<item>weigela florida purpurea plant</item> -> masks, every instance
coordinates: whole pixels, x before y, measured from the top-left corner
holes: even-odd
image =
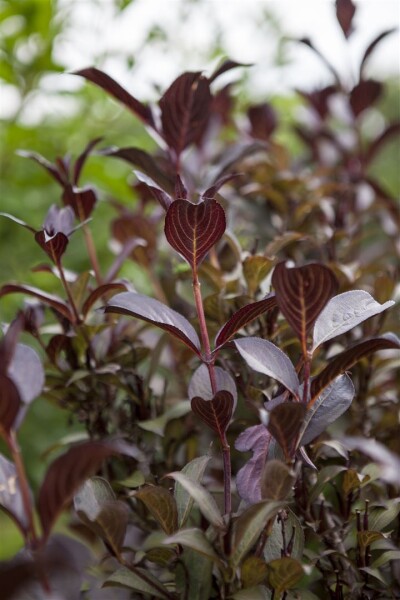
[[[393,353],[400,345],[394,333],[381,333],[394,285],[396,216],[392,199],[368,173],[368,164],[383,143],[399,129],[394,123],[367,145],[341,146],[340,133],[330,121],[329,97],[337,95],[348,102],[354,118],[349,126],[359,135],[362,115],[382,92],[382,84],[364,79],[364,64],[386,31],[365,50],[358,83],[348,91],[335,70],[333,85],[303,96],[318,117],[313,131],[296,128],[313,153],[300,164],[290,166],[290,155],[273,137],[279,122],[269,104],[250,106],[246,133],[235,126],[230,85],[215,92],[214,83],[225,71],[242,66],[228,60],[208,78],[200,73],[185,73],[175,80],[159,101],[159,112],[137,100],[106,74],[92,67],[78,72],[124,104],[152,131],[161,146],[152,154],[135,147],[102,149],[101,154],[125,160],[139,168],[135,190],[138,201],[134,211],[113,202],[117,213],[110,229],[119,251],[107,274],[99,264],[89,222],[98,201],[95,189],[78,184],[85,163],[102,139],[91,141],[75,162],[59,158],[53,164],[35,153],[23,153],[43,166],[61,187],[62,208],[52,204],[40,230],[11,215],[5,215],[30,230],[51,263],[36,268],[57,278],[66,299],[17,282],[2,286],[0,296],[19,292],[31,298],[5,332],[0,347],[0,432],[12,460],[0,454],[0,504],[22,532],[27,547],[0,569],[0,585],[5,598],[191,598],[390,598],[399,593],[398,561],[399,465],[394,417],[398,406],[394,397]],[[36,496],[32,494],[18,444],[18,429],[31,402],[42,393],[57,402],[85,426],[86,439],[65,449],[49,466]],[[63,266],[73,235],[84,234],[91,271],[72,273]],[[138,293],[131,282],[117,276],[126,259],[139,263],[148,273],[155,297]],[[350,0],[337,1],[337,17],[346,39],[350,37],[355,8]],[[59,514],[72,503],[71,537],[52,533]],[[360,191],[368,185],[375,198],[369,210],[360,215]],[[35,350],[19,341],[22,331],[30,333],[42,349],[45,365]],[[335,160],[324,164],[323,145],[328,140],[336,149]],[[372,233],[380,240],[364,259],[362,249]],[[235,132],[236,142],[223,142],[226,129]],[[374,212],[386,229],[375,229]]]

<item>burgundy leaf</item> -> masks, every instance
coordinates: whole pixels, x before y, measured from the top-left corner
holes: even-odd
[[[277,116],[275,111],[269,103],[261,103],[263,104],[253,105],[248,109],[247,113],[251,126],[251,134],[254,138],[268,141],[271,135],[277,127]]]
[[[212,98],[208,80],[198,72],[187,72],[178,77],[167,90],[159,102],[161,110],[161,120],[164,137],[169,147],[173,149],[178,158],[185,148],[200,139],[209,118]]]
[[[137,116],[147,125],[155,129],[155,125],[151,109],[146,105],[139,101],[129,93],[111,77],[97,68],[90,67],[79,71],[77,71],[73,74],[81,76],[103,89],[110,95],[123,104]]]
[[[104,138],[99,137],[94,139],[89,142],[84,150],[79,156],[75,163],[74,167],[73,178],[72,180],[74,185],[78,185],[79,180],[81,172],[86,161],[89,155],[92,151],[95,146]]]
[[[140,214],[133,214],[125,210],[121,215],[112,221],[111,226],[112,235],[119,242],[124,245],[135,238],[139,243],[132,250],[130,254],[131,259],[147,267],[153,262],[156,254],[157,237],[157,233],[155,225],[148,217]]]
[[[311,92],[307,92],[302,90],[296,90],[313,108],[321,118],[321,119],[325,119],[328,113],[329,107],[329,100],[331,96],[337,92],[337,87],[333,85],[330,85],[320,89]]]
[[[217,68],[211,76],[210,75],[209,82],[211,83],[217,79],[220,76],[226,72],[235,68],[240,67],[248,67],[252,66],[251,64],[239,63],[233,60],[229,59],[227,59]]]
[[[202,261],[208,252],[223,235],[226,227],[225,212],[221,205],[214,200],[206,200],[197,204],[193,204],[185,200],[177,200],[171,204],[166,214],[165,227],[165,234],[170,245],[182,255],[195,270]]]
[[[0,434],[7,436],[13,427],[21,405],[21,399],[17,387],[10,377],[0,374]]]
[[[39,493],[38,504],[38,510],[43,530],[44,539],[47,539],[54,522],[66,504],[70,502],[77,489],[91,476],[95,474],[106,459],[119,452],[118,448],[111,443],[96,441],[87,441],[71,448],[55,460],[50,466],[47,471]]]
[[[198,396],[208,401],[212,399],[214,395],[212,389],[209,372],[206,364],[202,363],[193,374],[188,387],[188,395],[190,400],[195,397]],[[214,367],[217,391],[229,391],[232,395],[234,403],[233,411],[235,410],[237,401],[237,391],[235,381],[229,373],[220,367]]]
[[[244,452],[253,451],[253,456],[238,472],[236,478],[236,484],[239,495],[245,501],[249,503],[254,504],[261,501],[261,476],[263,472],[269,450],[271,439],[271,435],[264,425],[257,425],[244,430],[238,437],[235,442],[235,448],[239,451]]]
[[[27,285],[11,284],[5,284],[0,290],[0,297],[4,296],[11,293],[23,293],[35,297],[52,308],[71,322],[73,322],[74,318],[67,304],[62,299],[57,296],[46,293],[41,290]]]
[[[187,190],[179,174],[176,176],[175,187],[175,200],[186,200],[187,198]]]
[[[393,334],[388,333],[379,337],[369,339],[357,344],[334,357],[328,364],[313,380],[311,384],[311,399],[309,402],[309,407],[313,405],[323,390],[338,376],[352,367],[357,361],[366,356],[379,350],[392,349],[400,349],[400,340]]]
[[[16,470],[15,465],[0,454],[0,507],[4,510],[12,517],[24,536],[26,534],[28,527],[28,521],[19,484],[18,477]]]
[[[90,188],[78,188],[67,184],[64,189],[62,197],[63,202],[66,206],[70,206],[73,210],[78,220],[83,221],[87,219],[91,214],[97,201],[96,193]]]
[[[380,34],[370,43],[365,51],[360,64],[360,80],[364,79],[363,78],[363,73],[365,66],[366,61],[379,43],[389,35],[397,31],[397,28],[392,28],[384,31]]]
[[[291,459],[294,445],[300,432],[306,410],[305,404],[297,402],[283,402],[272,409],[269,414],[269,419],[267,427],[270,432],[281,447],[287,460]]]
[[[364,110],[368,108],[378,99],[381,94],[383,87],[381,83],[370,78],[369,80],[364,80],[358,83],[350,92],[350,106],[355,117],[359,116]]]
[[[350,36],[353,30],[352,23],[356,11],[356,7],[352,0],[336,0],[336,13],[337,19],[342,30],[346,38]]]
[[[28,151],[22,150],[18,150],[18,155],[25,158],[29,158],[37,162],[41,166],[63,187],[67,182],[64,176],[61,175],[59,171],[55,166],[42,156],[35,152]]]
[[[200,342],[197,333],[187,319],[172,309],[157,300],[144,295],[131,292],[125,292],[114,297],[105,308],[105,312],[121,314],[135,317],[151,323],[156,326],[169,332],[183,342],[197,354],[200,355]]]
[[[124,291],[127,289],[125,284],[121,283],[109,283],[100,286],[93,290],[87,298],[84,303],[82,307],[82,313],[85,317],[89,311],[96,301],[103,297],[111,292]]]
[[[216,195],[219,191],[222,186],[226,183],[239,176],[239,173],[234,173],[232,174],[228,174],[220,178],[201,195],[202,200],[210,199],[214,199]]]
[[[275,267],[272,277],[272,283],[276,292],[276,301],[281,311],[298,336],[301,342],[303,353],[307,353],[307,338],[318,316],[329,300],[337,291],[338,283],[332,271],[325,266],[318,264],[311,264],[301,267],[287,268],[283,261]]]
[[[141,198],[143,198],[143,191],[145,190],[149,192],[152,198],[156,199],[166,212],[172,202],[171,196],[157,186],[151,178],[137,170],[134,170],[134,174],[135,174],[137,178],[139,183],[134,187],[138,191],[138,186],[143,186],[141,192]]]
[[[125,148],[110,148],[106,149],[101,152],[104,155],[119,158],[138,167],[158,185],[163,190],[171,194],[174,192],[174,179],[161,169],[155,158],[148,153],[138,148],[132,147],[127,147]]]
[[[48,236],[46,232],[42,230],[35,234],[35,240],[47,254],[57,266],[59,262],[66,249],[69,242],[68,238],[64,233],[59,232],[50,237]]]
[[[247,305],[241,308],[233,314],[225,324],[219,331],[216,337],[215,342],[216,349],[220,347],[233,337],[239,330],[261,315],[277,306],[275,295],[273,294],[259,301]]]
[[[221,390],[216,393],[212,400],[204,400],[203,398],[196,396],[191,401],[191,407],[194,413],[215,432],[219,435],[220,438],[223,438],[232,417],[234,403],[233,398],[231,393],[225,390]]]

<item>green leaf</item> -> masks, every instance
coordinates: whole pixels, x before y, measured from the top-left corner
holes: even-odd
[[[174,496],[177,506],[179,527],[183,527],[189,516],[193,503],[193,498],[183,486],[178,481],[175,486]],[[183,473],[191,480],[200,483],[207,465],[211,457],[209,456],[203,456],[194,459],[187,464],[181,471]]]
[[[192,600],[209,600],[211,593],[213,562],[208,558],[194,551],[185,546],[181,558],[181,562],[176,565],[175,573],[176,589],[180,598],[185,598]]]
[[[380,508],[376,507],[371,509],[368,516],[368,524],[370,529],[378,531],[382,531],[386,527],[394,520],[396,519],[400,511],[400,498],[395,498],[384,502],[384,507]]]
[[[384,552],[371,564],[371,568],[376,569],[377,569],[384,565],[390,561],[395,560],[400,560],[400,550],[389,550],[385,552]]]
[[[269,583],[278,594],[280,594],[289,589],[293,588],[298,582],[304,574],[302,566],[298,561],[290,557],[285,557],[271,561],[268,566],[269,570],[268,578]]]
[[[244,560],[241,570],[241,581],[244,588],[253,587],[261,583],[266,578],[268,571],[268,566],[264,560],[256,556],[250,556]]]
[[[191,406],[190,401],[182,401],[175,405],[160,416],[154,419],[143,421],[138,421],[138,426],[147,431],[154,433],[163,437],[165,428],[169,421],[182,417],[191,412]]]
[[[225,524],[220,511],[212,495],[201,485],[197,482],[192,480],[181,472],[173,472],[166,475],[171,478],[172,478],[180,484],[190,495],[198,505],[200,510],[204,516],[211,524],[220,529],[225,529]]]
[[[175,532],[178,526],[178,516],[176,503],[172,495],[164,488],[160,486],[152,486],[148,485],[135,493],[135,497],[142,501],[152,515],[161,526],[165,532],[165,533],[169,535]]]
[[[147,570],[135,567],[131,570],[127,568],[123,567],[114,572],[111,576],[109,576],[103,584],[103,587],[120,587],[132,589],[143,593],[152,595],[154,597],[163,599],[170,598],[170,595],[161,583]]]
[[[274,518],[277,513],[282,506],[282,502],[275,502],[266,501],[256,504],[247,509],[235,522],[233,533],[232,548],[232,552],[230,560],[233,569],[237,568],[245,556],[251,549],[259,537],[269,521]]]
[[[203,555],[216,562],[221,562],[218,556],[203,531],[197,528],[182,529],[175,534],[164,539],[163,544],[178,544],[190,548],[196,552]]]
[[[255,294],[261,282],[268,274],[272,267],[273,262],[260,255],[250,256],[245,259],[243,263],[243,275],[246,281],[249,293],[251,296]]]

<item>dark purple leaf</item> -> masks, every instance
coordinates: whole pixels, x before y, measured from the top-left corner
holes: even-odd
[[[83,189],[69,185],[66,185],[62,197],[63,203],[73,209],[75,215],[79,221],[85,221],[91,214],[97,201],[96,195],[93,189],[89,188],[85,188]]]
[[[316,264],[311,264],[301,267],[287,268],[283,261],[275,267],[272,277],[272,284],[275,288],[277,305],[301,341],[303,353],[307,353],[307,338],[317,318],[329,300],[337,292],[338,283],[332,271],[324,265]]]
[[[19,392],[15,384],[11,378],[3,374],[0,374],[0,435],[8,436],[10,431],[13,427],[21,406],[21,400]]]
[[[261,476],[263,472],[267,457],[271,440],[271,435],[264,425],[256,425],[245,430],[239,435],[235,442],[235,448],[239,451],[244,452],[253,451],[253,456],[238,472],[236,478],[236,484],[239,495],[245,501],[251,504],[261,501]]]
[[[145,123],[147,125],[155,129],[155,125],[151,109],[146,105],[139,101],[129,93],[111,77],[97,68],[90,67],[85,69],[74,72],[73,74],[81,76],[103,89],[110,95],[123,104]]]
[[[20,150],[16,153],[20,156],[25,158],[29,158],[35,161],[40,165],[47,170],[50,175],[63,187],[67,182],[64,176],[61,175],[59,171],[55,166],[42,156],[35,152]]]
[[[135,188],[140,185],[150,192],[151,196],[156,199],[164,210],[167,211],[169,207],[172,202],[171,196],[156,186],[155,182],[151,178],[137,170],[133,170],[139,182]]]
[[[59,232],[49,237],[46,232],[42,230],[35,234],[35,240],[40,246],[47,254],[54,263],[54,264],[58,265],[60,260],[66,249],[69,242],[68,237],[64,234]]]
[[[179,174],[176,176],[175,187],[175,192],[174,196],[175,200],[186,200],[188,195],[187,190]]]
[[[294,449],[294,445],[298,438],[301,429],[305,414],[306,408],[304,404],[299,402],[283,402],[272,409],[269,413],[269,419],[267,427],[269,431],[281,447],[287,460],[291,460]]]
[[[27,229],[33,233],[36,233],[36,230],[25,222],[7,213],[1,212],[0,211],[0,216],[7,218],[22,226]]]
[[[31,403],[35,398],[39,396],[43,388],[45,379],[44,371],[42,363],[36,351],[24,344],[17,344],[14,354],[8,369],[8,375],[13,381],[17,387],[22,401],[25,405]]]
[[[90,141],[87,145],[83,152],[80,154],[75,163],[72,181],[74,186],[78,185],[79,180],[81,172],[86,161],[89,155],[92,151],[95,146],[103,139],[101,136]]]
[[[343,414],[350,406],[354,396],[355,390],[352,382],[348,375],[341,375],[332,382],[329,386],[324,389],[316,399],[310,408],[306,411],[299,437],[299,445],[306,445],[312,441],[323,432],[326,428]]]
[[[4,296],[11,293],[23,293],[35,297],[52,308],[71,322],[73,322],[74,318],[67,304],[62,299],[57,296],[46,293],[41,290],[27,285],[11,284],[5,284],[0,290],[0,297]]]
[[[360,75],[359,77],[361,81],[363,78],[363,73],[365,66],[366,61],[379,43],[389,35],[397,31],[397,28],[392,28],[384,31],[380,34],[370,43],[365,51],[360,64]]]
[[[249,337],[236,340],[233,341],[242,357],[252,369],[275,379],[287,388],[294,396],[298,397],[299,387],[299,383],[297,374],[293,365],[289,358],[276,346],[270,342],[256,337]]]
[[[135,317],[151,323],[162,329],[166,330],[179,339],[195,352],[196,354],[200,354],[200,342],[197,333],[187,319],[172,309],[160,302],[147,296],[130,292],[126,292],[113,297],[105,308],[105,312],[112,313],[122,314]]]
[[[277,124],[277,116],[275,111],[269,103],[261,103],[263,104],[253,105],[248,109],[247,113],[251,126],[251,134],[254,138],[268,141],[276,128]]]
[[[295,479],[295,473],[290,467],[280,460],[272,459],[266,462],[261,479],[261,494],[263,500],[280,501],[284,501],[291,492]]]
[[[201,195],[201,200],[205,200],[209,199],[210,200],[214,199],[216,195],[219,191],[222,186],[226,183],[239,176],[239,173],[235,173],[231,174],[227,174],[219,179]]]
[[[225,212],[221,205],[214,200],[206,200],[198,204],[194,204],[185,200],[177,200],[171,204],[166,214],[165,227],[165,234],[170,245],[182,255],[195,270],[202,261],[208,252],[221,238],[225,231],[226,225]]]
[[[173,195],[174,190],[174,179],[162,170],[154,157],[148,153],[138,148],[132,147],[128,147],[124,148],[108,148],[100,152],[104,155],[119,158],[138,167],[158,185],[163,190]]]
[[[352,22],[356,11],[356,7],[352,0],[336,0],[336,13],[337,19],[342,30],[346,38],[350,36],[353,30]]]
[[[226,72],[235,68],[240,67],[249,67],[253,64],[239,63],[230,59],[227,59],[218,67],[210,77],[209,79],[209,83],[211,83],[217,79],[220,76]]]
[[[216,392],[212,400],[205,400],[200,397],[194,397],[191,401],[191,408],[196,415],[222,439],[223,438],[231,420],[233,411],[234,403],[232,395],[230,392],[224,390]]]
[[[87,298],[84,303],[82,307],[82,313],[85,317],[89,311],[95,303],[98,300],[104,296],[109,295],[110,292],[125,291],[127,288],[125,284],[121,283],[109,283],[100,286],[93,290]]]
[[[195,371],[189,383],[188,392],[189,399],[199,396],[205,400],[211,400],[214,396],[211,385],[209,372],[207,366],[203,363]],[[220,367],[214,367],[217,389],[217,391],[229,391],[232,395],[234,403],[233,411],[235,410],[237,399],[237,391],[235,381],[229,373]]]
[[[277,303],[276,302],[275,295],[273,294],[259,301],[247,305],[241,308],[233,314],[225,324],[219,331],[216,337],[215,342],[216,349],[220,347],[232,338],[240,329],[248,324],[261,315],[276,307]]]
[[[364,164],[367,165],[374,159],[377,154],[386,143],[392,138],[396,138],[400,132],[400,122],[394,122],[387,127],[378,137],[369,144],[365,152],[363,159]]]
[[[25,320],[23,313],[19,313],[19,315],[12,321],[7,330],[6,333],[0,342],[0,373],[7,375],[8,369],[15,353],[20,333],[24,330]]]
[[[312,407],[323,390],[338,376],[352,367],[357,361],[366,356],[379,350],[392,349],[400,349],[400,340],[393,334],[388,333],[379,337],[363,341],[334,357],[328,364],[313,380],[311,384],[311,400],[309,401],[308,408]]]
[[[366,109],[372,106],[373,103],[378,99],[382,92],[383,88],[382,84],[374,80],[370,79],[361,81],[351,90],[349,100],[352,111],[355,117],[357,117]]]
[[[157,237],[157,231],[154,223],[147,216],[140,214],[133,214],[125,210],[121,212],[120,216],[113,220],[111,224],[111,229],[113,237],[124,246],[131,240],[136,239],[138,242],[132,250],[129,256],[131,259],[148,268],[154,260],[156,255]]]
[[[47,539],[54,522],[66,504],[70,502],[77,489],[91,476],[95,474],[106,459],[119,452],[118,446],[110,442],[98,441],[88,441],[72,447],[54,461],[49,467],[47,471],[39,493],[38,504],[38,510],[43,530],[44,539]]]
[[[178,77],[167,90],[159,102],[161,110],[161,120],[164,137],[169,147],[173,149],[178,158],[185,148],[200,139],[209,118],[212,98],[208,80],[198,72],[187,72]]]
[[[15,465],[0,454],[0,508],[5,510],[13,519],[25,537],[29,525],[27,516],[25,510]]]
[[[296,90],[313,108],[320,117],[321,119],[325,119],[328,113],[329,109],[329,100],[337,91],[337,86],[331,85],[325,87],[311,92],[307,92],[303,90]]]

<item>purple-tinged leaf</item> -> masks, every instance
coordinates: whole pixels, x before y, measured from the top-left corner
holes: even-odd
[[[54,165],[42,156],[35,152],[22,150],[18,150],[17,153],[20,157],[29,158],[37,162],[41,166],[63,187],[68,182],[65,178]]]
[[[118,446],[110,442],[98,441],[88,441],[72,447],[54,461],[50,466],[47,471],[39,493],[38,504],[38,510],[43,530],[43,536],[46,540],[55,521],[65,505],[69,503],[77,489],[90,477],[95,474],[106,459],[119,452]]]
[[[1,212],[0,211],[0,216],[7,218],[20,225],[27,229],[33,233],[36,233],[36,229],[35,229],[25,222],[7,213]]]
[[[235,442],[235,448],[239,451],[244,452],[253,451],[253,456],[238,472],[236,478],[236,484],[239,495],[244,501],[250,504],[254,504],[261,501],[261,477],[266,462],[271,440],[271,435],[264,425],[257,425],[244,430],[238,437]]]
[[[226,72],[235,68],[240,67],[248,67],[252,66],[252,64],[246,63],[239,63],[233,60],[229,59],[227,59],[218,67],[210,77],[209,79],[209,83],[211,83],[217,79],[220,76]]]
[[[268,103],[261,103],[263,104],[254,105],[249,108],[247,112],[251,127],[250,133],[254,138],[268,141],[276,128],[278,122],[276,113],[272,106]]]
[[[261,479],[261,494],[263,500],[281,501],[285,500],[291,491],[295,480],[295,473],[286,464],[279,460],[275,459],[270,459],[265,465]]]
[[[147,485],[135,493],[135,497],[142,501],[153,517],[160,525],[166,534],[169,535],[173,534],[178,528],[178,513],[175,499],[167,489],[161,486]]]
[[[384,39],[389,35],[397,31],[397,28],[392,28],[384,31],[380,34],[370,43],[365,51],[360,64],[359,77],[361,81],[363,78],[363,74],[366,62],[377,45]]]
[[[381,149],[392,137],[396,138],[400,132],[400,121],[392,123],[386,127],[382,133],[369,144],[365,151],[363,159],[363,164],[368,165],[374,159],[377,154]]]
[[[94,139],[89,142],[84,150],[79,156],[76,161],[74,167],[72,180],[74,185],[78,185],[79,180],[81,172],[86,161],[88,157],[92,151],[95,146],[102,141],[103,137],[99,137]]]
[[[112,235],[120,244],[124,245],[134,238],[139,242],[129,255],[131,259],[148,268],[154,260],[156,255],[157,235],[155,224],[147,217],[141,214],[133,214],[123,209],[120,215],[112,221],[111,226]]]
[[[271,342],[255,337],[248,337],[233,341],[235,345],[242,357],[250,367],[256,371],[264,374],[277,380],[289,390],[294,396],[298,398],[299,388],[299,382],[297,374],[293,365],[289,358],[276,346]]]
[[[143,185],[159,203],[164,210],[167,211],[172,202],[171,196],[156,186],[155,182],[151,178],[137,170],[133,170],[139,182],[139,185]]]
[[[173,149],[178,158],[184,149],[191,144],[196,142],[202,135],[210,114],[212,97],[208,80],[198,72],[187,72],[178,77],[163,95],[159,103],[161,110],[161,120],[164,137],[169,147]]]
[[[54,236],[57,233],[62,233],[66,236],[68,236],[72,233],[74,226],[74,213],[71,207],[68,206],[60,209],[57,205],[53,204],[49,209],[43,225],[43,229],[46,233],[48,237]]]
[[[6,375],[16,350],[18,340],[20,335],[24,328],[25,320],[23,313],[19,313],[17,317],[11,322],[4,336],[0,342],[0,373]]]
[[[382,83],[375,80],[370,79],[361,81],[351,90],[349,100],[352,111],[355,117],[358,117],[363,111],[372,106],[372,105],[379,97],[382,93],[383,87]]]
[[[21,406],[21,400],[19,392],[15,384],[11,378],[3,374],[0,374],[0,435],[7,437],[13,428]]]
[[[185,524],[190,514],[194,502],[192,497],[177,481],[175,485],[174,496],[177,508],[179,528],[181,529]],[[211,458],[211,454],[205,456],[197,457],[192,460],[183,467],[182,472],[188,478],[198,483],[201,483],[205,470]]]
[[[291,460],[294,449],[294,445],[298,438],[301,429],[307,407],[303,403],[295,402],[283,402],[272,409],[269,413],[269,419],[267,427],[269,431],[281,447],[287,460]]]
[[[191,408],[196,415],[222,439],[228,427],[232,417],[234,404],[233,398],[231,393],[222,389],[216,393],[212,400],[205,400],[200,397],[194,397],[191,401]]]
[[[373,461],[379,465],[379,478],[387,482],[400,487],[400,459],[398,455],[388,450],[385,446],[374,439],[361,437],[345,437],[340,439],[340,442],[349,450],[357,450],[370,457]]]
[[[389,333],[378,337],[369,339],[357,344],[332,358],[328,364],[313,380],[311,384],[311,398],[308,404],[308,408],[312,407],[321,393],[337,376],[351,368],[357,361],[366,356],[379,350],[392,349],[400,349],[400,340],[393,334]]]
[[[114,148],[103,149],[101,153],[102,155],[119,158],[138,167],[162,189],[172,195],[174,191],[174,178],[170,176],[162,170],[154,157],[140,148],[131,147],[119,148]]]
[[[275,295],[272,294],[262,300],[249,304],[241,308],[233,314],[225,324],[219,331],[216,337],[215,342],[216,348],[219,348],[232,338],[240,329],[248,324],[261,315],[277,306]]]
[[[209,372],[207,366],[203,363],[195,371],[190,381],[188,389],[188,395],[191,400],[196,396],[199,396],[205,400],[212,400],[214,395],[212,391]],[[229,373],[220,367],[218,366],[214,368],[217,387],[217,391],[225,390],[231,393],[233,398],[234,404],[233,410],[235,410],[237,401],[237,391],[235,381]]]
[[[219,191],[221,187],[233,179],[239,176],[241,173],[234,173],[232,174],[228,174],[220,178],[201,195],[201,200],[213,200]]]
[[[5,510],[10,517],[14,520],[24,536],[25,536],[29,525],[18,480],[18,476],[16,470],[15,465],[0,454],[0,509]]]
[[[356,11],[356,7],[352,0],[336,0],[336,16],[340,26],[346,38],[350,36],[353,31],[352,23]]]
[[[317,318],[329,300],[337,292],[338,283],[332,271],[324,265],[318,264],[311,264],[301,267],[287,268],[283,261],[275,267],[272,277],[272,284],[275,288],[277,305],[299,338],[304,356],[307,351],[307,338]]]
[[[24,404],[30,404],[35,398],[39,396],[43,388],[45,380],[43,365],[36,351],[24,344],[18,344],[8,369],[8,375],[17,386],[21,399]]]
[[[58,265],[59,261],[66,250],[69,241],[68,237],[64,234],[59,232],[51,236],[48,236],[45,231],[40,231],[35,234],[35,240],[40,246],[47,254],[54,263],[54,264]]]
[[[177,200],[172,203],[167,212],[165,222],[165,235],[170,245],[186,259],[193,269],[197,268],[209,251],[221,238],[225,231],[226,225],[225,212],[221,205],[214,200],[206,200],[195,205],[186,200]]]
[[[200,342],[197,334],[193,327],[186,318],[172,309],[157,300],[144,295],[138,294],[131,292],[126,292],[113,297],[104,310],[107,313],[114,313],[126,315],[138,318],[151,323],[156,326],[169,332],[183,342],[197,354],[200,355]]]
[[[145,245],[145,241],[139,238],[140,239],[131,239],[125,243],[109,269],[104,279],[105,282],[111,282],[117,276],[125,261],[132,253],[137,247]]]
[[[29,295],[39,299],[43,303],[48,305],[71,322],[73,322],[74,318],[67,304],[62,299],[57,296],[48,294],[37,288],[25,285],[13,284],[5,284],[0,290],[0,297],[4,296],[11,293],[21,293]]]
[[[125,291],[127,288],[125,284],[121,283],[109,283],[100,286],[93,290],[87,298],[84,303],[82,307],[82,313],[85,317],[89,311],[92,307],[98,300],[104,296],[110,295],[110,292],[115,293],[118,291]]]
[[[318,89],[311,92],[306,91],[302,90],[296,90],[298,94],[302,96],[312,107],[323,121],[327,115],[329,111],[329,100],[333,94],[337,93],[338,89],[337,86],[330,85],[323,88]]]
[[[328,426],[339,418],[350,406],[354,396],[355,392],[354,386],[349,376],[345,374],[338,377],[327,387],[321,393],[316,399],[310,408],[306,411],[299,437],[299,446],[308,444],[323,432]]]
[[[144,104],[138,100],[129,93],[119,84],[115,80],[105,73],[98,69],[93,67],[89,67],[75,72],[73,74],[81,76],[103,89],[110,95],[123,104],[145,123],[147,125],[155,129],[154,119],[150,107]]]
[[[175,184],[175,192],[174,196],[175,200],[186,200],[188,196],[188,193],[186,188],[179,174],[177,174]]]
[[[379,304],[370,294],[362,290],[353,290],[334,296],[328,303],[320,314],[315,322],[313,334],[313,351],[323,343],[337,336],[345,333],[358,325],[367,319],[381,313],[394,304],[394,301],[388,301],[383,304]]]
[[[64,204],[72,208],[77,219],[84,222],[91,214],[97,201],[96,195],[93,189],[89,188],[80,188],[70,185],[65,186],[62,198]]]

